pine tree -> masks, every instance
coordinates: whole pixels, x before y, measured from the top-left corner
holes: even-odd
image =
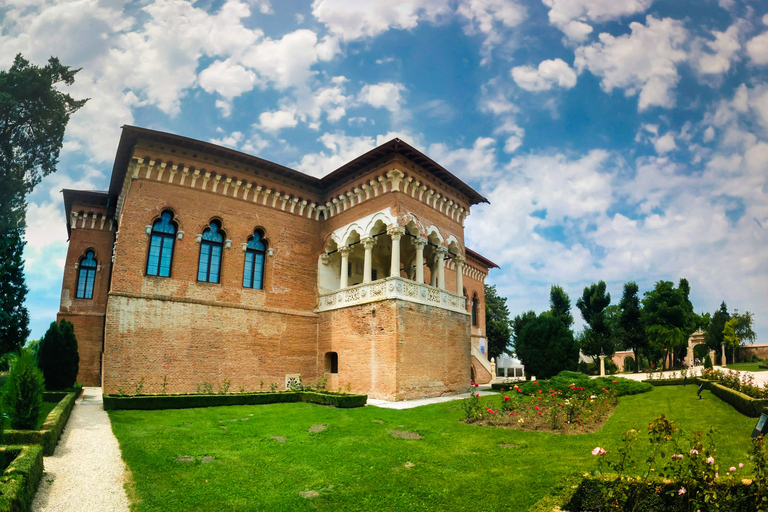
[[[28,291],[24,278],[22,257],[24,244],[21,229],[15,228],[0,234],[0,354],[4,354],[12,351],[17,352],[23,346],[30,331],[28,327],[29,321],[28,311],[24,305],[25,298]]]

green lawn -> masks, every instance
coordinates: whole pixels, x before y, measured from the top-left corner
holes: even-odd
[[[696,386],[655,388],[652,392],[622,398],[617,410],[598,434],[558,435],[463,425],[460,401],[401,411],[370,407],[344,410],[303,403],[160,411],[109,411],[113,428],[134,479],[132,493],[136,511],[231,510],[299,511],[304,510],[347,511],[380,510],[488,511],[507,510],[524,511],[545,495],[550,495],[596,466],[590,451],[598,445],[611,450],[619,445],[622,431],[638,427],[642,437],[649,422],[663,412],[685,430],[705,430],[714,425],[721,467],[744,462],[747,471],[750,436],[756,420],[743,416],[705,390],[702,401],[696,399]],[[415,431],[425,437],[419,440],[394,439],[389,430]],[[321,433],[308,433],[309,426],[326,423],[330,426]],[[195,457],[194,462],[178,462],[178,457]],[[316,491],[314,498],[301,496],[302,491]],[[288,438],[284,444],[273,440],[272,435]],[[210,463],[199,461],[204,455],[215,458]]]
[[[725,368],[742,372],[744,371],[753,372],[761,372],[767,370],[763,368],[759,368],[759,364],[766,364],[761,362],[759,363],[736,363],[727,365]]]

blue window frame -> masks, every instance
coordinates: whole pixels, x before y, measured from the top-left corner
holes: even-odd
[[[173,222],[173,214],[168,211],[164,211],[159,219],[154,222],[151,233],[151,237],[146,274],[151,276],[170,277],[170,273],[172,261],[175,237],[176,231],[176,227]]]
[[[209,226],[203,231],[202,235],[197,280],[205,282],[218,283],[220,279],[220,272],[224,237],[221,231],[221,227],[218,221],[212,221]]]
[[[253,236],[249,238],[246,247],[243,281],[243,287],[258,289],[263,289],[263,280],[266,245],[262,235],[259,231],[254,231]]]
[[[93,298],[93,290],[97,266],[97,262],[94,256],[94,252],[89,249],[79,263],[76,294],[76,298],[91,299]]]

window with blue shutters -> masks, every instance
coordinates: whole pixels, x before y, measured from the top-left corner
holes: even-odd
[[[256,230],[253,235],[248,240],[246,247],[243,282],[243,287],[258,289],[263,289],[264,261],[265,261],[266,245],[263,234]]]
[[[214,220],[210,223],[209,227],[204,230],[202,234],[197,280],[205,282],[219,283],[223,248],[224,236],[219,222]]]
[[[170,277],[176,231],[176,227],[173,221],[173,214],[168,211],[163,211],[159,220],[155,221],[152,227],[146,274],[151,276]]]
[[[89,250],[84,257],[80,260],[78,268],[78,273],[76,293],[76,298],[91,299],[93,298],[93,291],[95,278],[95,274],[97,269],[97,262],[94,256],[94,251]]]

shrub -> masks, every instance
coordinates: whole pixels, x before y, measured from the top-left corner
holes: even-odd
[[[708,369],[712,369],[713,367],[712,359],[711,358],[709,353],[706,354],[704,362],[704,367]]]
[[[59,323],[53,322],[39,344],[37,356],[37,364],[45,377],[46,389],[51,390],[63,390],[71,387],[75,384],[79,368],[79,358],[77,342],[74,332],[74,325],[63,318]]]
[[[3,388],[1,397],[3,408],[10,419],[10,426],[15,429],[36,429],[41,405],[43,400],[44,382],[43,375],[36,366],[33,355],[28,350],[22,350],[21,354],[16,360],[11,369],[7,380]]]

